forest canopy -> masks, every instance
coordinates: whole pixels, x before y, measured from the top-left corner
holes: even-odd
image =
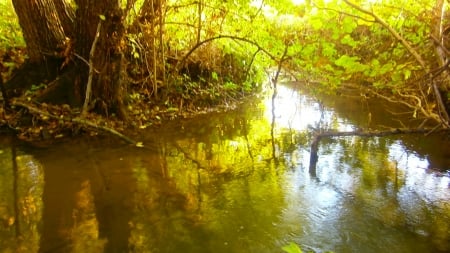
[[[450,21],[447,2],[443,0],[398,1],[300,0],[236,0],[232,1],[178,0],[131,0],[111,1],[63,0],[11,1],[2,0],[0,6],[5,16],[0,23],[0,51],[2,55],[3,103],[1,124],[18,129],[23,138],[42,134],[42,129],[30,128],[7,108],[24,108],[40,118],[40,123],[53,135],[62,134],[60,129],[72,129],[73,125],[96,126],[101,123],[112,129],[123,129],[131,126],[144,128],[164,118],[173,118],[219,106],[234,104],[244,97],[259,91],[267,80],[276,85],[280,73],[304,84],[317,92],[339,92],[346,89],[359,89],[362,96],[377,96],[392,102],[403,104],[412,118],[433,122],[443,128],[449,128],[450,88],[448,66]]]

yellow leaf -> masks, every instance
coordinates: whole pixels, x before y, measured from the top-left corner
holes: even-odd
[[[13,217],[9,217],[8,222],[7,220],[8,226],[12,226],[15,222],[15,218]]]

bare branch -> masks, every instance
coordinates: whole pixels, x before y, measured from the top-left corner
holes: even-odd
[[[92,81],[94,73],[93,60],[95,52],[96,44],[97,44],[100,32],[102,20],[100,18],[97,28],[94,40],[90,51],[89,60],[89,73],[87,85],[86,90],[85,99],[82,112],[82,115],[85,115],[87,113],[92,89]]]

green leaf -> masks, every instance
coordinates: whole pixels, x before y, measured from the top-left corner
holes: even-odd
[[[357,42],[348,34],[346,35],[341,39],[341,43],[344,44],[346,44],[354,48],[357,46]]]
[[[314,18],[316,19],[311,19],[310,22],[311,26],[312,24],[313,29],[318,30],[322,28],[323,27],[323,23],[321,19],[319,18]]]
[[[288,253],[302,253],[302,251],[298,245],[292,242],[290,244],[282,247],[282,250]]]
[[[218,75],[214,70],[211,74],[211,78],[216,81],[219,79]]]
[[[103,15],[99,15],[99,18],[103,21],[107,20],[105,19],[107,18]]]
[[[359,58],[355,56],[342,55],[341,57],[334,62],[337,66],[346,67],[348,67],[354,64],[355,64],[355,62],[359,60]]]
[[[345,17],[343,21],[342,28],[345,33],[349,33],[353,32],[353,31],[357,26],[357,22],[356,22],[351,18],[347,16],[348,17]]]
[[[409,79],[411,75],[411,70],[407,69],[405,69],[403,73],[404,75],[405,80]]]

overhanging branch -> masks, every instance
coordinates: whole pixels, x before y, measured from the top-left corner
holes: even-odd
[[[224,38],[229,39],[246,42],[258,48],[258,52],[261,51],[263,52],[273,60],[277,62],[279,61],[277,58],[268,51],[261,46],[256,42],[252,40],[245,38],[236,36],[228,35],[217,35],[219,36],[209,38],[199,42],[195,46],[191,48],[189,52],[183,56],[183,57],[177,64],[175,68],[177,71],[181,68],[192,53],[202,45],[215,40],[224,39]]]
[[[396,39],[400,41],[403,46],[411,53],[424,70],[427,70],[427,66],[425,62],[418,52],[398,33],[388,24],[380,17],[376,14],[361,7],[347,0],[343,0],[344,2],[357,10],[366,14],[373,17],[377,23],[378,23],[388,30]]]

